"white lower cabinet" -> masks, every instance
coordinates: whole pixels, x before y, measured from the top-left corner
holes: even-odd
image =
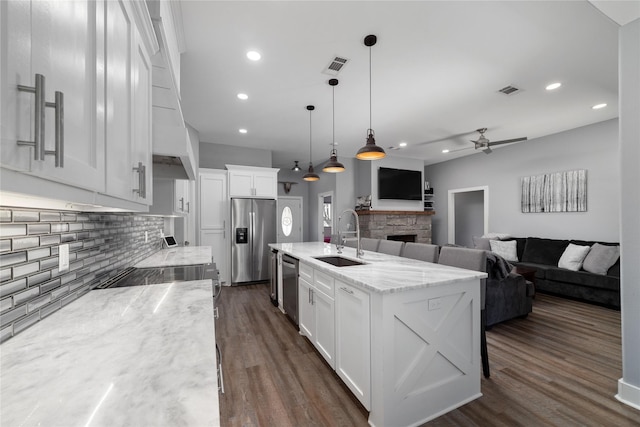
[[[335,279],[335,334],[336,350],[335,355],[336,363],[335,370],[339,376],[368,411],[371,407],[371,383],[370,360],[371,351],[370,336],[370,295],[362,290]]]
[[[298,284],[298,317],[300,333],[308,338],[313,343],[315,339],[315,315],[313,306],[311,302],[312,295],[311,294],[313,288],[311,284],[301,277],[299,277]]]
[[[333,287],[334,279],[323,273],[313,269],[300,262],[299,289],[299,297],[298,312],[300,333],[309,339],[331,367],[335,369],[335,305]],[[311,282],[307,279],[312,276]]]

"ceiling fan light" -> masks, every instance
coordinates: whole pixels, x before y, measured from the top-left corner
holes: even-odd
[[[373,130],[369,129],[366,145],[359,150],[356,155],[356,158],[362,160],[376,160],[384,158],[386,154],[383,148],[376,145]]]
[[[321,178],[316,174],[313,167],[312,163],[310,161],[308,172],[303,176],[303,180],[308,181],[317,181]]]
[[[343,172],[345,169],[344,165],[337,160],[337,153],[334,149],[331,154],[330,159],[323,168],[323,172],[334,173],[336,173]]]

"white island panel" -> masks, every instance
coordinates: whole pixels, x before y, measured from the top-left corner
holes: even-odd
[[[484,273],[373,252],[366,251],[360,261],[365,261],[364,265],[337,267],[316,259],[328,255],[356,259],[355,248],[344,248],[339,255],[335,247],[321,242],[271,244],[273,248],[295,257],[315,270],[327,274],[335,279],[336,308],[335,312],[336,360],[335,370],[349,388],[365,407],[370,410],[369,424],[376,427],[391,426],[418,426],[481,396],[480,313],[480,280],[488,276]]]

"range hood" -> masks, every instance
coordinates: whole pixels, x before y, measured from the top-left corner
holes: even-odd
[[[196,164],[189,132],[185,124],[181,106],[179,83],[179,66],[181,46],[177,35],[176,16],[181,23],[181,10],[178,2],[147,2],[154,27],[159,46],[159,50],[152,58],[153,154],[153,177],[196,180]]]
[[[196,168],[193,151],[187,127],[181,127],[161,126],[154,123],[153,130],[153,173],[154,177],[166,178],[196,180]]]

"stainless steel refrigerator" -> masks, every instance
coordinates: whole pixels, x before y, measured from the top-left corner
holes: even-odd
[[[270,256],[271,252],[268,243],[276,243],[276,201],[267,199],[252,199],[232,198],[231,203],[232,246],[231,263],[231,284],[238,284],[261,281],[266,281],[270,279]]]

